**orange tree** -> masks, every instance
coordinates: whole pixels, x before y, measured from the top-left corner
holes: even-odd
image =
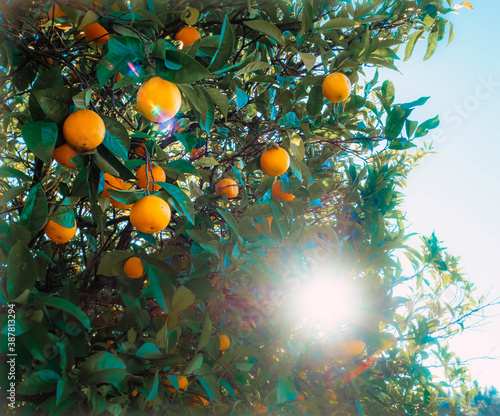
[[[1,160],[0,237],[2,332],[2,351],[16,354],[15,365],[4,364],[0,387],[7,394],[9,414],[90,415],[108,414],[231,415],[425,415],[450,414],[466,409],[472,395],[465,366],[448,349],[447,342],[483,304],[460,272],[455,258],[444,251],[436,237],[422,238],[422,249],[409,248],[399,205],[406,176],[429,149],[416,149],[412,141],[438,124],[438,117],[420,123],[409,118],[413,110],[428,98],[397,104],[392,82],[379,83],[376,67],[394,68],[398,50],[408,60],[418,39],[427,41],[426,60],[452,28],[444,16],[453,9],[451,0],[366,1],[306,0],[246,1],[62,0],[54,4],[38,1],[2,2],[0,16]],[[429,368],[440,364],[441,380],[435,380]]]

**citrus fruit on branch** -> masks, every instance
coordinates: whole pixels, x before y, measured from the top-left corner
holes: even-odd
[[[143,266],[140,258],[135,256],[131,257],[125,262],[124,267],[124,271],[125,275],[131,278],[139,278],[143,275],[144,271],[144,267]]]
[[[189,26],[187,26],[179,30],[175,36],[175,40],[178,41],[182,42],[183,46],[183,48],[185,48],[191,45],[198,39],[200,39],[200,35],[198,31],[198,30],[193,27]]]
[[[286,193],[282,190],[281,185],[281,179],[280,179],[273,184],[271,191],[272,198],[278,202],[281,202],[280,197],[284,200],[288,202],[292,201],[295,197],[293,194]]]
[[[268,175],[273,176],[280,176],[288,170],[290,163],[290,158],[286,150],[282,148],[278,147],[271,147],[263,152],[260,159],[260,163],[262,171]]]
[[[69,145],[78,152],[83,152],[91,150],[100,145],[104,139],[106,131],[104,122],[98,114],[90,110],[82,109],[75,111],[67,117],[63,125],[63,135]]]
[[[166,228],[170,221],[171,215],[171,211],[169,205],[160,197],[153,195],[141,197],[137,202],[135,202],[130,210],[130,221],[132,224],[138,231],[149,234],[155,233]]]
[[[65,243],[71,240],[75,236],[77,228],[75,220],[74,226],[70,228],[61,225],[50,219],[44,227],[44,231],[48,238],[52,241],[60,244]]]
[[[327,100],[333,103],[339,103],[345,100],[349,97],[351,90],[351,84],[349,78],[341,73],[337,72],[328,75],[324,80],[322,84],[322,91],[324,95]]]
[[[179,110],[181,105],[181,95],[180,91],[176,85],[159,77],[153,77],[142,84],[137,93],[137,106],[140,113],[149,120],[154,122],[161,123],[169,120],[175,116]]]
[[[157,192],[161,187],[153,182],[164,182],[166,179],[166,175],[164,170],[160,167],[151,165],[151,166],[146,172],[147,164],[140,166],[136,173],[137,182],[136,183],[140,188],[144,189],[148,188],[152,192]],[[149,187],[147,186],[149,181]]]
[[[227,178],[225,178],[218,182],[216,186],[216,194],[219,195],[226,194],[229,199],[236,198],[238,194],[238,187],[236,183],[233,179]]]

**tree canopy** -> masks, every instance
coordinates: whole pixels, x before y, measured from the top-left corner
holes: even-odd
[[[307,0],[221,1],[109,0],[63,0],[53,3],[36,1],[1,2],[0,11],[0,93],[1,97],[0,239],[2,331],[10,331],[8,304],[15,308],[16,402],[7,413],[14,415],[313,415],[453,415],[467,410],[477,390],[471,387],[466,366],[449,349],[447,340],[462,330],[467,319],[484,305],[459,267],[457,258],[447,253],[435,235],[421,237],[420,250],[409,245],[401,205],[406,176],[431,149],[412,143],[438,125],[439,117],[417,122],[410,117],[429,97],[398,104],[392,81],[379,82],[379,67],[395,70],[398,57],[409,59],[418,40],[428,43],[424,59],[430,59],[441,40],[452,41],[454,29],[445,16],[456,9],[450,0]],[[336,101],[324,79],[331,73],[346,96]],[[440,366],[443,376],[436,380],[432,367]],[[9,337],[2,337],[2,351],[7,351]],[[2,390],[10,387],[7,377],[1,377]]]

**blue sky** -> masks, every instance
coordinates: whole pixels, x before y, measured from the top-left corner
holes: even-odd
[[[500,224],[498,217],[500,201],[500,160],[500,134],[497,126],[500,119],[500,57],[498,53],[500,33],[497,29],[498,2],[494,0],[475,0],[473,11],[461,7],[459,14],[448,15],[455,25],[455,39],[448,47],[443,40],[432,58],[424,63],[425,42],[419,42],[410,61],[395,63],[402,75],[392,72],[383,74],[394,82],[396,89],[396,102],[408,102],[423,96],[431,96],[427,104],[413,113],[412,118],[421,122],[439,113],[441,126],[423,139],[428,142],[433,141],[436,154],[427,156],[409,177],[403,208],[410,223],[409,232],[418,232],[428,236],[433,230],[452,254],[460,256],[463,270],[477,287],[478,293],[487,294],[490,300],[500,296],[499,244]],[[467,330],[450,345],[464,359],[487,356],[498,359],[476,359],[469,362],[472,375],[482,385],[496,385],[499,389],[500,359],[500,316],[490,319],[491,323],[474,330]],[[486,310],[489,315],[500,314],[500,306]]]

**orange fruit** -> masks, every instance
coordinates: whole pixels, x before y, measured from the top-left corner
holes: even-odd
[[[335,103],[339,103],[345,100],[349,97],[351,90],[351,84],[349,79],[342,73],[337,72],[328,75],[324,80],[322,84],[322,90],[325,97],[328,101]]]
[[[272,198],[278,202],[281,202],[280,197],[286,201],[288,202],[293,200],[296,197],[292,194],[286,193],[282,190],[281,185],[281,179],[280,179],[273,184],[271,191]]]
[[[230,340],[228,336],[220,333],[219,338],[220,343],[219,350],[223,351],[230,347]]]
[[[149,120],[154,122],[161,123],[169,120],[175,116],[179,110],[181,105],[181,94],[176,84],[165,80],[159,77],[153,77],[141,85],[137,94],[137,106],[140,113]]]
[[[118,72],[115,77],[115,81],[117,82],[121,80],[123,77],[123,75],[122,74]]]
[[[279,176],[286,172],[289,167],[290,163],[290,158],[286,150],[282,148],[271,147],[263,152],[260,159],[260,163],[262,171],[268,175],[273,176]]]
[[[130,210],[130,221],[135,228],[141,232],[151,234],[163,230],[169,224],[171,216],[171,211],[169,205],[160,197],[153,195],[141,197],[137,202],[135,202]]]
[[[113,344],[113,340],[109,339],[106,341],[106,342],[108,346],[111,346]]]
[[[208,407],[209,403],[206,399],[201,396],[197,395],[193,395],[189,400],[189,405],[192,407]]]
[[[271,216],[269,217],[267,217],[267,218],[269,225],[269,229],[268,234],[271,234],[271,225],[273,217]],[[261,224],[260,223],[255,226],[255,229],[256,227],[258,233],[262,234],[263,232],[261,228]]]
[[[123,180],[119,178],[117,178],[108,173],[104,173],[104,177],[105,183],[103,192],[101,193],[101,197],[107,198],[111,198],[111,197],[106,189],[121,190],[123,185]]]
[[[63,11],[62,10],[59,5],[55,4],[51,6],[49,10],[49,19],[52,20],[59,17],[66,16],[66,13]]]
[[[146,170],[147,164],[143,164],[145,165],[140,166],[136,173],[136,177],[137,179],[136,183],[140,188],[144,189],[148,188],[148,180],[149,182],[149,191],[154,192],[158,191],[161,187],[158,185],[153,184],[158,181],[164,182],[166,180],[166,176],[165,172],[161,167],[157,166],[151,165],[150,169]]]
[[[180,393],[184,393],[185,390],[188,385],[188,380],[187,378],[183,376],[178,376],[180,377],[177,377],[179,391],[176,390],[176,389],[170,381],[168,378],[166,382],[167,388],[171,393],[175,393],[179,392]]]
[[[126,210],[131,208],[133,204],[125,204],[116,200],[112,198],[111,199],[111,205],[116,208],[119,209]],[[123,183],[120,189],[123,190],[128,190],[133,189],[134,186],[131,184],[127,183]]]
[[[189,26],[186,26],[179,30],[175,36],[175,40],[183,43],[183,48],[185,48],[193,44],[196,40],[200,38],[200,34],[199,34],[198,30],[193,27]]]
[[[297,395],[295,399],[295,400],[300,401],[305,400],[305,397],[303,393],[301,393]]]
[[[142,276],[144,272],[144,268],[142,264],[141,259],[138,257],[134,256],[132,257],[131,257],[125,262],[124,267],[124,271],[125,275],[129,277],[134,279],[139,278]]]
[[[205,153],[205,147],[202,147],[198,149],[194,148],[191,152],[190,155],[191,159],[195,159],[200,157],[204,155]]]
[[[56,243],[61,243],[59,244],[65,243],[71,240],[75,236],[77,228],[76,223],[76,219],[73,227],[69,228],[63,226],[50,219],[47,223],[44,228],[44,232],[50,240]]]
[[[256,413],[261,414],[266,414],[268,409],[268,408],[260,403],[256,403],[253,407],[256,412]]]
[[[233,179],[227,178],[220,180],[216,185],[216,194],[219,195],[226,194],[229,199],[237,197],[238,193],[238,187],[236,183]]]
[[[68,168],[75,168],[78,166],[70,160],[79,153],[66,143],[53,150],[52,157],[62,166]]]
[[[103,142],[106,131],[105,125],[101,117],[96,113],[90,110],[80,109],[68,116],[64,122],[63,127],[63,135],[69,145],[78,152],[84,152],[95,148]]]
[[[133,390],[131,393],[132,396],[135,397],[138,395],[138,391],[137,390]]]
[[[149,400],[146,404],[146,408],[151,408],[153,405],[154,404],[150,401]]]
[[[109,40],[110,36],[106,29],[100,24],[95,22],[85,27],[84,32],[88,42],[94,42],[95,44],[102,45],[106,44]]]
[[[343,342],[342,347],[344,351],[349,357],[353,357],[359,355],[363,352],[365,348],[365,344],[363,341],[357,340],[348,340],[348,341]]]

